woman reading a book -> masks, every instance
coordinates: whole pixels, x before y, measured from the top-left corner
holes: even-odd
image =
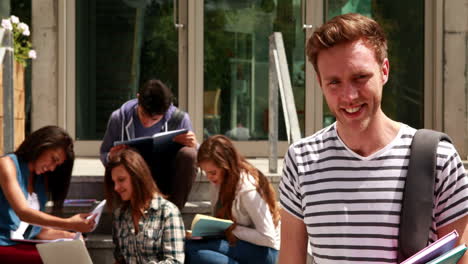
[[[185,234],[183,222],[180,212],[174,204],[165,199],[154,182],[149,168],[139,153],[127,147],[113,155],[106,167],[105,178],[106,194],[108,203],[114,211],[113,228],[112,234],[115,246],[114,253],[116,263],[126,264],[139,263],[184,263],[184,238]]]
[[[20,242],[25,239],[34,239],[49,240],[61,238],[74,238],[75,233],[63,230],[72,230],[82,232],[88,232],[94,227],[94,217],[86,219],[89,214],[78,214],[69,218],[60,218],[43,212],[49,196],[54,203],[55,209],[60,209],[67,194],[70,182],[74,160],[73,141],[66,131],[56,126],[46,126],[30,134],[15,151],[0,158],[0,252],[0,263],[42,263],[38,252],[34,244]]]
[[[209,137],[200,147],[197,158],[199,166],[205,173],[211,183],[212,195],[212,210],[215,217],[232,220],[233,224],[226,230],[224,238],[206,238],[199,240],[186,240],[186,255],[187,263],[193,264],[200,263],[275,263],[280,245],[280,218],[274,190],[266,177],[242,157],[235,148],[233,144],[227,137],[220,135]]]

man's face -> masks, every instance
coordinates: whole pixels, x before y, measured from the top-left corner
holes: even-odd
[[[138,106],[138,116],[141,122],[144,127],[149,127],[155,124],[162,119],[164,115],[162,114],[151,115],[146,112],[142,107]]]
[[[361,132],[369,128],[374,122],[383,117],[380,108],[383,85],[388,81],[389,68],[389,64],[387,59],[380,65],[375,58],[374,51],[368,47],[362,39],[352,42],[338,45],[329,49],[320,52],[317,60],[318,68],[320,73],[318,79],[327,102],[330,109],[337,119],[337,125],[341,132]]]

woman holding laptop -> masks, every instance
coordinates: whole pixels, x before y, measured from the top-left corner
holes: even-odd
[[[41,239],[46,240],[62,238],[73,238],[76,234],[64,230],[72,230],[82,232],[88,232],[94,227],[94,217],[86,219],[90,214],[78,214],[69,218],[61,218],[45,213],[45,205],[49,197],[53,201],[55,208],[61,208],[69,187],[74,160],[73,141],[66,131],[56,126],[46,126],[30,134],[15,151],[0,158],[0,257],[1,263],[42,263],[40,257],[34,244],[15,241],[12,237],[28,239]]]

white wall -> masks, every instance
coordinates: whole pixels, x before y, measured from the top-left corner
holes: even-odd
[[[444,7],[444,14],[443,55],[444,59],[443,66],[444,114],[444,131],[450,135],[462,159],[467,159],[468,149],[468,119],[467,112],[468,96],[467,85],[468,49],[467,43],[468,41],[468,0],[445,0]]]
[[[57,76],[58,68],[58,46],[57,35],[58,29],[57,20],[58,0],[32,0],[32,25],[33,23],[32,42],[34,47],[37,51],[38,55],[37,59],[33,61],[32,76],[32,99],[31,128],[33,131],[45,125],[58,125],[58,82]]]

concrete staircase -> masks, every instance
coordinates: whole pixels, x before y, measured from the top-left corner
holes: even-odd
[[[104,168],[98,158],[78,158],[75,163],[72,180],[68,196],[69,199],[97,199],[96,204],[104,198]],[[113,246],[111,234],[112,224],[112,217],[111,212],[105,211],[96,230],[91,233],[86,235],[86,245],[94,264],[101,264],[114,263],[113,252],[112,254]],[[210,214],[209,189],[209,182],[204,176],[198,175],[195,183],[189,196],[189,200],[182,211],[185,227],[190,228],[191,222],[195,214],[199,213],[206,214]],[[249,159],[250,162],[264,173],[270,180],[277,191],[282,167],[282,160],[278,160],[278,173],[272,174],[268,172],[268,159]],[[69,216],[77,213],[88,212],[92,210],[93,206],[65,206],[62,216]]]

